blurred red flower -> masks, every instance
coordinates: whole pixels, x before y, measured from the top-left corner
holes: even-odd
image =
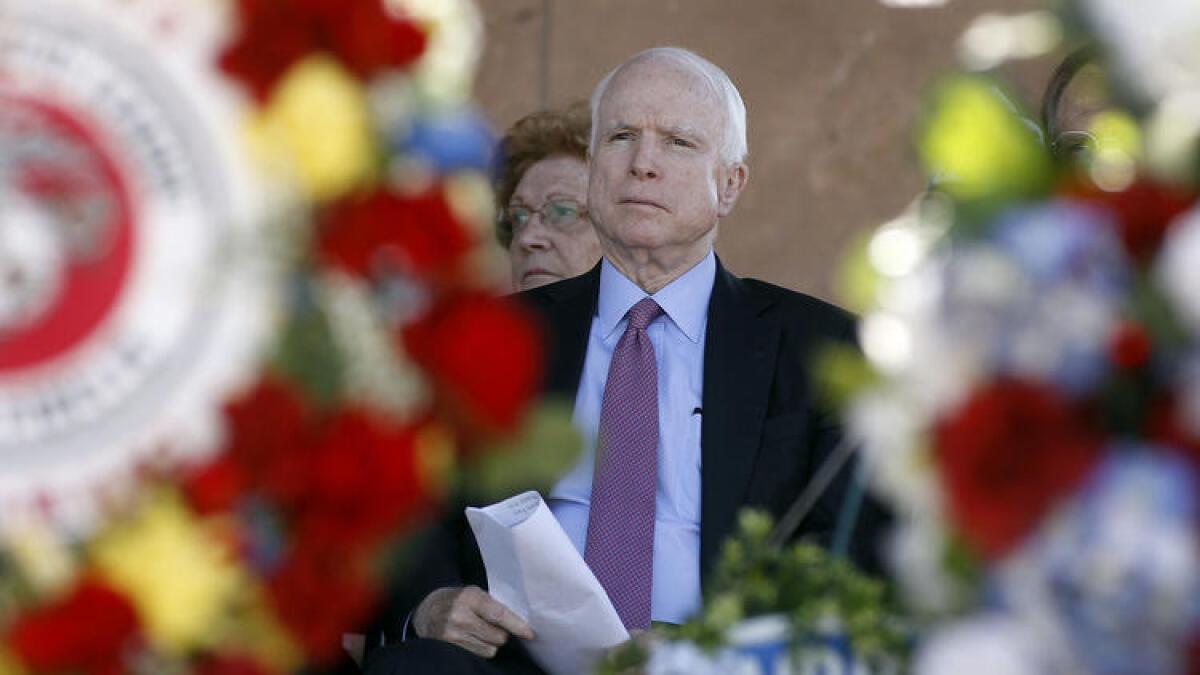
[[[330,3],[336,7],[330,38],[335,52],[351,71],[364,78],[368,77],[380,70],[390,67],[401,68],[415,61],[424,52],[427,37],[413,21],[391,15],[381,0],[358,0],[347,3],[342,1]]]
[[[354,196],[332,206],[322,217],[317,248],[323,261],[330,266],[360,277],[367,277],[390,266],[418,277],[440,276],[453,273],[472,244],[472,238],[467,227],[454,215],[440,187],[411,197],[400,196],[386,189],[380,189],[364,196]]]
[[[458,420],[468,431],[508,433],[515,430],[528,406],[540,389],[543,367],[541,335],[532,315],[513,299],[496,297],[480,292],[470,292],[447,298],[437,304],[429,314],[406,327],[401,337],[409,353],[431,376],[437,395],[444,398],[442,408],[462,416]]]
[[[1100,443],[1065,401],[1048,388],[1029,381],[998,380],[978,390],[959,410],[937,424],[934,430],[934,449],[952,520],[968,543],[981,554],[993,558],[1002,556],[1021,540],[1051,506],[1079,483],[1097,458]]]
[[[278,80],[296,62],[312,52],[327,52],[342,61],[345,66],[360,77],[366,78],[385,68],[404,68],[416,60],[425,50],[426,34],[410,19],[388,11],[381,0],[237,0],[238,31],[235,40],[224,49],[219,58],[219,65],[223,71],[245,84],[258,101],[265,101]]]
[[[1196,199],[1196,195],[1184,190],[1144,180],[1135,182],[1123,191],[1110,193],[1090,184],[1076,183],[1067,186],[1066,193],[1071,197],[1106,207],[1116,214],[1118,223],[1118,234],[1128,254],[1139,264],[1146,264],[1153,260],[1174,217],[1189,209]]]
[[[317,665],[329,665],[342,656],[341,637],[343,633],[362,629],[361,624],[368,620],[380,596],[378,583],[357,559],[322,542],[307,541],[306,546],[293,547],[268,582],[269,594],[280,619],[303,647],[308,657]]]
[[[221,52],[218,63],[224,72],[243,83],[259,102],[266,101],[276,83],[291,66],[305,56],[312,48],[313,39],[305,25],[296,19],[294,13],[285,9],[283,0],[237,0],[237,11],[240,27],[237,38]]]
[[[282,554],[266,555],[264,569],[270,596],[280,618],[314,663],[329,664],[341,654],[341,635],[368,619],[377,597],[379,582],[369,565],[383,544],[401,532],[407,523],[429,515],[433,508],[431,493],[422,482],[419,467],[418,427],[401,425],[360,407],[341,407],[329,412],[311,410],[297,392],[279,380],[268,377],[225,407],[228,432],[225,454],[185,478],[189,498],[200,510],[229,508],[243,492],[259,494],[282,524]],[[232,661],[211,663],[213,674],[241,675],[250,665]],[[253,556],[255,546],[242,545]]]
[[[225,411],[228,433],[225,451],[249,485],[282,505],[292,505],[302,497],[305,489],[305,468],[301,459],[310,429],[308,405],[296,390],[277,378],[266,376],[244,394],[226,404]]]
[[[8,629],[7,642],[10,649],[29,670],[45,672],[71,672],[92,675],[117,675],[124,672],[124,657],[140,643],[140,622],[133,606],[125,597],[97,579],[84,576],[67,595],[48,605],[23,613]]]
[[[363,549],[398,531],[407,519],[426,514],[433,494],[420,480],[415,428],[402,426],[359,407],[340,408],[325,415],[311,412],[296,392],[281,381],[267,377],[241,397],[225,406],[229,433],[225,454],[185,476],[184,484],[190,499],[199,511],[206,513],[231,507],[243,492],[256,492],[267,498],[289,524],[293,537],[337,541],[342,548]]]
[[[1153,347],[1151,337],[1142,325],[1132,321],[1125,320],[1118,323],[1109,340],[1109,358],[1119,368],[1129,370],[1138,368],[1146,364],[1150,357]]]
[[[221,454],[209,463],[186,469],[181,481],[181,486],[191,505],[201,515],[213,514],[231,509],[246,487],[246,479],[241,469],[228,454]]]
[[[1190,431],[1183,418],[1186,413],[1181,407],[1179,400],[1172,394],[1165,393],[1156,397],[1149,407],[1146,425],[1146,436],[1155,443],[1180,451],[1200,468],[1200,434]]]
[[[421,515],[429,515],[430,497],[419,476],[415,431],[411,428],[403,427],[360,409],[345,409],[338,412],[324,427],[304,459],[308,472],[304,499],[294,516],[293,537],[308,541],[329,543],[344,551],[363,550],[380,542],[383,537],[397,535],[406,524]]]
[[[252,658],[245,656],[220,655],[202,659],[192,669],[192,675],[271,675],[275,672]]]

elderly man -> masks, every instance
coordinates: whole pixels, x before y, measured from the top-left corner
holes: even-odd
[[[800,493],[841,437],[836,421],[820,407],[812,388],[808,363],[815,349],[827,341],[852,341],[852,317],[831,305],[763,282],[733,277],[717,260],[712,249],[719,221],[731,212],[748,180],[745,108],[737,89],[722,70],[688,50],[662,47],[637,54],[603,78],[593,96],[588,203],[604,254],[600,264],[585,274],[521,294],[544,318],[551,331],[547,391],[575,400],[575,421],[593,447],[549,494],[550,508],[609,594],[621,618],[631,630],[648,628],[651,620],[680,623],[699,607],[702,583],[722,539],[732,531],[739,507],[758,505],[779,516]],[[530,637],[530,626],[477,587],[485,578],[477,556],[457,552],[452,559],[474,564],[438,579],[443,587],[424,596],[404,629],[411,644],[382,652],[367,665],[370,673],[400,672],[401,668],[457,669],[461,672],[539,672],[508,636]],[[846,482],[844,474],[801,525],[800,534],[827,541],[834,526]],[[851,549],[859,560],[870,559],[875,522],[861,522]]]

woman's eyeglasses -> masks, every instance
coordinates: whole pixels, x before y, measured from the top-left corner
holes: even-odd
[[[514,230],[522,228],[528,224],[534,213],[539,213],[546,224],[558,227],[568,226],[574,224],[582,217],[586,215],[586,208],[577,201],[569,199],[550,199],[537,209],[532,209],[525,206],[509,206],[504,209],[503,216],[506,221]]]

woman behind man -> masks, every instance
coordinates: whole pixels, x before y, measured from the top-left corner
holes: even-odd
[[[525,290],[582,274],[593,267],[601,255],[600,247],[586,208],[588,173],[586,158],[590,129],[589,111],[584,104],[576,104],[562,111],[538,111],[515,122],[500,143],[495,192],[499,214],[496,230],[497,239],[510,253],[513,286],[517,290]]]

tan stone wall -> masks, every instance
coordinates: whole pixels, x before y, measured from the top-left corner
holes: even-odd
[[[889,9],[871,0],[479,0],[486,20],[487,40],[476,86],[478,100],[499,131],[530,110],[586,98],[597,80],[611,68],[639,49],[657,45],[690,47],[724,68],[738,85],[748,106],[751,183],[734,213],[722,223],[717,248],[726,264],[739,274],[757,277],[827,298],[833,297],[833,273],[840,255],[852,238],[898,213],[923,186],[910,144],[910,131],[930,81],[954,68],[956,43],[965,25],[984,11],[1017,12],[1045,5],[1037,0],[952,0],[942,8]],[[1032,64],[1017,69],[1029,97],[1039,92],[1048,66]]]

